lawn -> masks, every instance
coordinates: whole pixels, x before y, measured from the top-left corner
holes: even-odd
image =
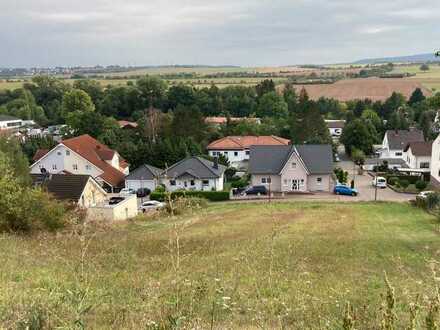
[[[350,300],[357,312],[357,329],[373,329],[379,323],[381,294],[385,293],[384,270],[395,289],[398,322],[407,321],[408,304],[418,293],[431,297],[434,287],[430,267],[440,260],[438,225],[433,217],[406,204],[382,203],[292,203],[220,203],[181,217],[143,220],[106,227],[86,228],[82,234],[65,234],[24,237],[5,234],[0,238],[0,252],[2,263],[0,274],[0,329],[42,325],[47,328],[64,327],[150,329],[189,328],[207,329],[340,328],[345,302]],[[418,322],[424,321],[421,313]]]

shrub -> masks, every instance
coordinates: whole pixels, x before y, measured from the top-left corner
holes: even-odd
[[[348,177],[348,172],[344,171],[340,168],[336,168],[335,167],[334,172],[339,183],[343,184],[347,183]]]
[[[427,182],[422,180],[418,180],[420,181],[417,181],[415,185],[418,190],[421,191],[425,189],[426,189],[427,185]]]
[[[407,189],[410,183],[408,180],[402,179],[398,181],[398,185],[404,189],[405,191],[406,187]]]
[[[179,197],[192,197],[203,198],[210,201],[225,201],[229,200],[229,192],[225,191],[177,191],[170,193],[171,200],[175,200]],[[166,193],[154,192],[150,196],[150,200],[165,201],[166,199]]]
[[[160,193],[164,193],[166,190],[164,186],[162,185],[158,185],[155,190],[154,192]]]
[[[188,198],[184,197],[178,197],[171,203],[167,203],[167,206],[163,210],[169,214],[175,215],[179,215],[191,210],[191,211],[204,208],[207,206],[207,200],[203,198],[191,197]]]
[[[237,171],[235,168],[231,167],[230,167],[225,170],[225,176],[227,181],[231,181],[234,177]]]
[[[397,177],[393,176],[394,177],[389,177],[388,180],[388,184],[393,185],[393,186],[397,184],[398,184],[399,179]]]

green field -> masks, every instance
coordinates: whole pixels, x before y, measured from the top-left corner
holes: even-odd
[[[425,72],[420,70],[420,65],[402,66],[396,66],[392,73],[404,73],[415,74],[416,76],[410,78],[418,81],[428,88],[432,89],[434,91],[440,91],[440,65],[436,64],[429,64],[430,70]]]
[[[238,329],[333,329],[340,328],[345,302],[350,301],[356,309],[357,330],[377,328],[381,318],[379,310],[382,294],[386,292],[384,270],[395,289],[397,321],[396,329],[401,329],[408,319],[408,303],[421,293],[420,304],[433,295],[434,281],[430,266],[440,268],[440,234],[437,219],[405,204],[375,203],[279,203],[211,204],[209,208],[176,218],[146,219],[110,227],[101,226],[85,228],[83,232],[23,237],[7,234],[1,235],[0,250],[2,265],[0,275],[0,328],[79,328],[108,329],[112,328],[137,329]],[[421,327],[426,312],[422,309],[417,320],[417,329]]]

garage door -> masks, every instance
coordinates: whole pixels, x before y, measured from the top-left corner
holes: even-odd
[[[126,180],[125,184],[126,188],[128,188],[136,190],[136,191],[141,188],[147,188],[153,191],[156,189],[155,181],[151,180],[142,180],[144,181],[138,180]]]

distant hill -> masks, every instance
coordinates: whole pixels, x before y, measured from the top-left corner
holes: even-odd
[[[434,53],[430,53],[426,54],[421,54],[406,56],[387,57],[381,58],[364,59],[354,62],[354,64],[368,64],[393,63],[415,63],[436,62],[440,62],[440,57],[435,57]]]

